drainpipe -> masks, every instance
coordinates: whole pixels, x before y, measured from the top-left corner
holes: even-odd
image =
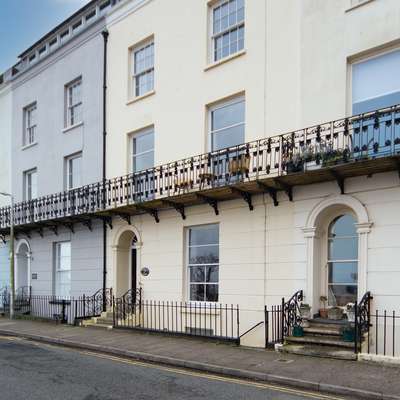
[[[103,193],[103,208],[107,207],[106,206],[105,196],[106,178],[106,138],[107,134],[106,127],[107,119],[106,121],[107,85],[107,45],[109,33],[105,28],[102,32],[104,46],[103,49],[103,146],[103,160],[102,171]],[[107,307],[106,295],[107,275],[107,225],[105,220],[103,220],[103,312],[105,312]]]

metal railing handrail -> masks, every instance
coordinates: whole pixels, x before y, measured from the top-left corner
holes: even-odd
[[[399,154],[400,146],[400,105],[395,105],[381,109],[343,118],[278,135],[262,138],[230,147],[177,160],[145,170],[128,174],[87,185],[67,191],[62,191],[23,202],[14,204],[15,226],[67,217],[94,213],[130,204],[137,205],[150,200],[171,196],[183,190],[200,190],[205,188],[226,186],[237,183],[238,179],[257,179],[270,176],[276,177],[286,175],[293,172],[293,161],[310,152],[310,148],[316,152],[315,158],[319,164],[322,153],[336,152],[335,158],[343,156],[346,161],[361,158]],[[7,229],[10,225],[10,206],[0,208],[0,229]],[[358,133],[367,132],[368,141]],[[383,152],[379,153],[379,148],[384,148]]]

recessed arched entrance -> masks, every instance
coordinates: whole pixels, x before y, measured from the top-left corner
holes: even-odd
[[[306,301],[311,305],[313,313],[317,313],[322,304],[322,297],[326,297],[329,306],[343,306],[349,302],[359,301],[367,290],[367,271],[368,237],[372,224],[369,220],[367,211],[362,203],[354,197],[347,195],[329,197],[316,205],[309,215],[304,231],[307,247],[307,272]]]
[[[30,285],[30,267],[31,255],[29,243],[24,240],[18,244],[16,254],[16,265],[15,282],[15,286],[17,290],[23,290],[23,288],[27,289]]]
[[[140,244],[137,233],[132,229],[126,229],[118,234],[113,248],[114,250],[114,292],[116,297],[121,297],[130,289],[136,290],[139,285],[138,279],[139,253],[139,246]]]

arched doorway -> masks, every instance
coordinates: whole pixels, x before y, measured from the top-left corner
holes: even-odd
[[[138,242],[136,234],[131,230],[127,230],[122,232],[118,239],[117,244],[114,248],[115,255],[114,256],[115,263],[114,278],[115,283],[114,288],[115,295],[119,297],[123,296],[128,290],[132,289],[134,290],[138,288]]]
[[[16,263],[15,286],[18,292],[22,290],[25,292],[30,285],[30,262],[31,254],[30,250],[29,245],[26,241],[22,241],[17,248],[16,257]]]
[[[328,300],[328,306],[336,306],[343,307],[348,303],[353,303],[357,301],[358,275],[358,235],[356,227],[356,221],[352,214],[347,213],[340,215],[333,219],[328,228],[327,253],[326,285],[323,289],[324,293]]]
[[[317,313],[322,304],[321,296],[327,297],[329,306],[343,306],[349,302],[360,300],[367,290],[367,275],[368,237],[372,224],[369,220],[367,211],[362,203],[354,197],[346,195],[328,197],[315,206],[308,216],[307,223],[303,230],[306,240],[307,262],[307,281],[305,293],[307,303],[311,305],[313,314]]]

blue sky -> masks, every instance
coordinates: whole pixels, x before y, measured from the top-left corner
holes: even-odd
[[[15,63],[19,54],[28,47],[53,28],[89,1],[87,0],[0,0],[0,73],[3,72]]]

